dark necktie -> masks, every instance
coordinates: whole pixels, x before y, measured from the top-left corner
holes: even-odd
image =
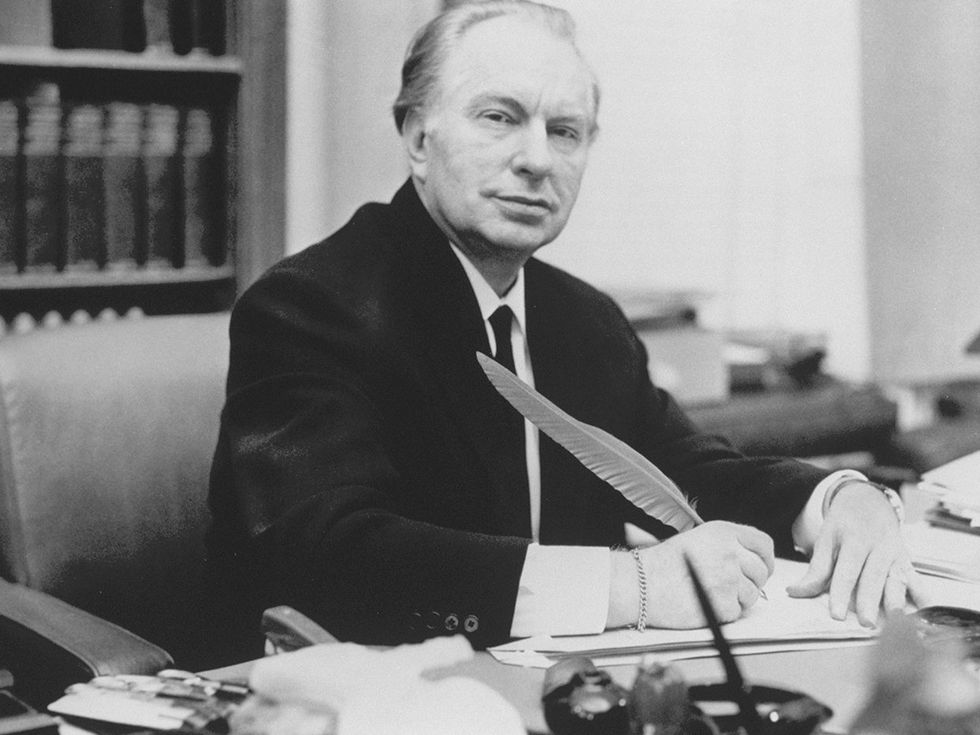
[[[507,507],[501,509],[508,533],[530,537],[530,520],[524,418],[516,411],[508,411],[506,429],[508,433],[509,459],[508,476],[504,480],[508,497],[504,501]],[[495,360],[512,372],[516,372],[511,337],[513,312],[507,305],[501,305],[489,318],[496,342]]]
[[[496,343],[495,360],[512,372],[515,372],[515,366],[511,338],[511,328],[513,317],[513,313],[509,306],[502,305],[493,313],[489,319],[494,335]]]

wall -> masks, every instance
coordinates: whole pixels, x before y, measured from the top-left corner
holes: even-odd
[[[607,289],[692,289],[710,294],[700,310],[707,325],[722,328],[754,327],[814,331],[827,336],[830,370],[851,377],[906,382],[980,373],[980,359],[961,356],[962,343],[980,326],[980,259],[975,254],[980,221],[980,137],[979,5],[973,0],[699,0],[616,0],[555,0],[573,10],[584,46],[604,85],[602,126],[578,206],[565,233],[541,255]],[[439,1],[291,0],[288,249],[293,252],[336,228],[366,199],[386,199],[405,175],[403,156],[387,110],[397,90],[400,58],[414,28],[436,10]]]
[[[349,219],[356,207],[368,200],[388,200],[407,175],[401,145],[389,112],[399,87],[399,73],[404,52],[413,31],[435,13],[440,0],[401,0],[397,3],[356,0],[289,0],[287,222],[287,252],[294,252],[326,236]]]
[[[636,287],[695,289],[714,294],[702,307],[703,321],[720,328],[781,328],[825,333],[831,370],[860,378],[868,372],[868,328],[864,286],[858,13],[849,0],[805,0],[789,3],[710,0],[706,2],[625,0],[603,7],[588,0],[561,0],[578,21],[581,42],[603,84],[602,132],[593,154],[580,202],[566,233],[542,255],[609,288]]]
[[[961,376],[980,376],[980,358],[964,356],[963,349],[980,328],[980,66],[980,5],[973,0],[868,0],[861,5],[864,58],[864,107],[868,272],[871,317],[875,325],[872,358],[875,375],[890,381],[915,384]]]

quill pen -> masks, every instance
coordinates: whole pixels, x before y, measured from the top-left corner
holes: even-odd
[[[651,462],[625,443],[603,430],[573,418],[491,358],[481,353],[476,353],[479,363],[493,386],[510,404],[541,431],[569,452],[591,471],[621,493],[624,497],[649,515],[681,532],[704,522],[673,481]]]
[[[684,559],[689,573],[701,608],[713,637],[714,644],[719,654],[733,698],[739,709],[739,717],[742,727],[748,735],[756,735],[761,732],[763,722],[755,705],[750,687],[743,678],[731,648],[721,629],[720,623],[704,587],[689,557],[685,554]]]

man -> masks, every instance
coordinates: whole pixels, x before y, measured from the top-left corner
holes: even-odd
[[[812,551],[808,573],[791,592],[805,597],[830,589],[830,615],[843,617],[852,601],[864,623],[904,604],[911,573],[894,509],[882,491],[853,473],[832,475],[790,460],[745,458],[721,439],[700,434],[669,396],[650,385],[644,348],[609,297],[531,256],[560,233],[575,201],[597,125],[598,85],[574,43],[571,19],[564,12],[526,2],[493,2],[450,9],[424,28],[410,47],[395,115],[412,174],[389,205],[367,204],[336,234],[275,266],[242,296],[234,311],[228,393],[213,472],[211,550],[225,577],[254,591],[253,605],[292,603],[342,639],[389,644],[460,631],[479,647],[534,633],[587,633],[625,625],[687,627],[703,621],[682,558],[688,554],[698,568],[724,621],[735,619],[756,601],[778,554]],[[694,499],[707,523],[680,535],[637,510],[555,444],[521,422],[487,382],[474,356],[477,351],[495,355],[573,416],[608,430],[651,459]],[[638,528],[664,541],[621,552],[627,528]]]

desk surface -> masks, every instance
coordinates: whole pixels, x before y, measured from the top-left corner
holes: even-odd
[[[828,732],[845,732],[862,707],[867,691],[866,665],[871,646],[740,656],[739,661],[744,677],[752,684],[766,684],[804,692],[831,707],[835,715],[825,726]],[[494,688],[518,709],[530,733],[548,733],[539,701],[545,671],[500,664],[487,653],[481,652],[472,660],[445,670],[447,674],[469,676]],[[714,659],[701,659],[676,662],[689,683],[716,682],[725,679],[719,660]],[[249,664],[242,664],[205,673],[214,678],[235,679],[248,677]],[[631,687],[635,673],[634,667],[618,666],[607,669],[616,681]]]

